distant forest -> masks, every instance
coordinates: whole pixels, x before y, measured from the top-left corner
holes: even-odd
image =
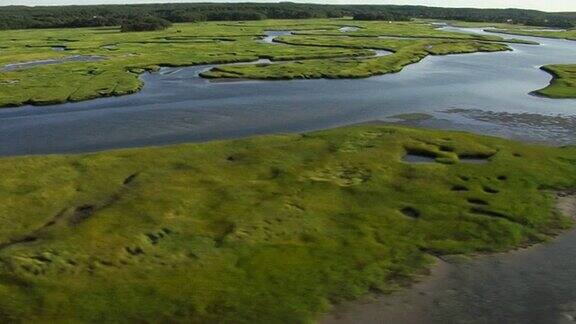
[[[0,29],[55,28],[78,27],[118,26],[127,24],[134,20],[140,20],[152,17],[166,20],[173,23],[186,22],[230,20],[295,19],[353,17],[358,20],[408,20],[414,18],[443,19],[482,22],[510,22],[530,25],[563,28],[572,28],[576,26],[576,13],[549,13],[532,10],[510,9],[490,9],[444,8],[416,6],[370,5],[327,5],[284,3],[241,3],[235,4],[197,3],[181,4],[106,5],[45,7],[8,6],[0,8]]]

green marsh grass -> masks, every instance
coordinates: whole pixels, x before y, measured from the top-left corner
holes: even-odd
[[[429,24],[418,22],[357,22],[345,19],[317,19],[313,20],[270,20],[254,22],[212,22],[177,24],[165,31],[134,33],[121,33],[117,27],[64,29],[14,30],[0,32],[0,68],[8,64],[50,59],[58,59],[75,55],[98,55],[106,59],[96,62],[74,62],[41,66],[13,71],[0,71],[0,106],[43,105],[85,100],[101,97],[125,95],[139,91],[143,86],[139,78],[141,73],[157,70],[161,66],[184,66],[246,62],[267,58],[273,61],[293,61],[272,66],[250,65],[242,67],[221,66],[203,76],[213,78],[229,78],[234,77],[272,79],[311,78],[357,78],[400,71],[406,64],[416,63],[429,54],[467,53],[481,51],[508,50],[503,38],[469,35],[439,31]],[[281,37],[282,44],[267,44],[259,41],[267,30],[294,30],[298,35]],[[380,48],[394,51],[393,56],[382,58],[369,58],[373,53],[369,48]],[[341,33],[339,28],[351,25],[359,27],[357,32]],[[409,37],[405,40],[381,39],[374,36],[391,36]]]
[[[551,74],[554,77],[548,87],[533,92],[537,95],[553,98],[576,98],[576,65],[565,64],[567,65],[553,65],[543,66],[541,69]]]
[[[0,229],[0,315],[2,322],[89,322],[296,323],[312,321],[339,301],[353,299],[372,291],[390,292],[430,265],[432,255],[503,251],[548,239],[572,222],[556,211],[550,191],[576,187],[576,147],[554,147],[527,145],[496,138],[463,133],[376,125],[366,125],[295,135],[272,135],[245,139],[103,152],[90,154],[17,157],[0,159],[0,218],[4,225]],[[402,161],[407,152],[434,156],[437,162],[413,164]],[[485,164],[466,164],[465,157],[481,157],[488,160]]]

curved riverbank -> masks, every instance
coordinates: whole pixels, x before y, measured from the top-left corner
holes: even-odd
[[[243,137],[261,134],[303,132],[377,120],[387,120],[396,115],[410,113],[425,113],[433,117],[428,120],[417,123],[413,126],[466,130],[526,141],[563,145],[576,142],[572,119],[576,114],[572,100],[555,100],[526,95],[532,90],[545,87],[550,81],[549,75],[537,69],[543,64],[569,62],[574,55],[573,43],[568,41],[541,39],[543,46],[523,45],[511,45],[515,50],[511,52],[441,56],[429,56],[417,64],[407,66],[401,73],[356,80],[305,80],[297,81],[213,83],[198,76],[207,67],[164,68],[158,73],[146,73],[141,76],[146,85],[141,92],[130,96],[103,98],[90,101],[53,106],[48,109],[30,106],[18,108],[0,109],[0,156],[32,154],[90,152],[118,148],[147,146]],[[493,113],[495,118],[466,113],[466,110]],[[446,113],[451,108],[459,112]]]
[[[86,44],[77,48],[72,47],[66,48],[76,54],[105,55],[108,61],[98,64],[64,64],[57,68],[44,65],[28,72],[7,70],[0,76],[0,107],[17,107],[25,105],[37,105],[42,106],[128,95],[138,92],[145,86],[138,76],[147,71],[153,71],[162,66],[179,67],[188,66],[219,65],[200,76],[211,78],[227,78],[269,80],[366,78],[400,71],[407,65],[418,62],[428,55],[442,55],[511,50],[500,37],[472,36],[462,37],[454,33],[437,32],[432,26],[414,24],[420,32],[430,36],[411,40],[405,39],[401,47],[398,41],[379,39],[379,43],[393,43],[375,46],[371,40],[357,36],[355,31],[337,30],[337,35],[352,34],[347,38],[361,41],[361,45],[314,46],[315,43],[274,46],[276,38],[291,34],[287,31],[264,31],[261,38],[262,27],[247,30],[243,28],[227,30],[235,33],[226,39],[216,34],[199,35],[213,30],[197,30],[193,35],[155,36],[150,34],[118,35],[112,33],[106,41],[97,37],[98,46],[94,43],[93,36],[80,37],[77,42]],[[265,66],[261,64],[235,64],[248,62],[257,63],[260,58],[285,63],[281,66]],[[372,47],[377,50],[390,50],[395,53],[386,58],[370,56]],[[4,58],[7,63],[29,57],[14,54]],[[37,52],[33,57],[49,57],[53,54]],[[53,91],[39,91],[50,83]],[[412,26],[402,26],[409,36]],[[338,43],[339,37],[328,37]],[[95,47],[88,52],[87,44]],[[56,78],[61,82],[52,84]],[[116,44],[112,48],[107,45]]]
[[[549,98],[560,99],[572,99],[576,98],[576,64],[567,64],[563,65],[552,65],[542,66],[540,69],[552,75],[552,79],[547,87],[532,92],[532,94]]]
[[[453,323],[572,323],[576,317],[576,283],[572,279],[576,273],[576,229],[571,229],[549,242],[510,252],[478,256],[473,258],[453,257],[438,259],[429,276],[424,276],[415,284],[408,288],[385,296],[381,295],[340,305],[322,320],[323,324],[382,323],[408,323],[412,324]],[[557,195],[557,209],[576,219],[576,192],[572,191]]]

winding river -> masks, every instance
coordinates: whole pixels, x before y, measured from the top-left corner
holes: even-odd
[[[531,91],[545,87],[552,77],[539,69],[542,64],[576,62],[576,43],[562,40],[522,37],[540,42],[541,46],[513,44],[514,51],[428,57],[420,63],[408,66],[402,72],[359,80],[320,80],[213,82],[197,77],[199,73],[211,67],[164,68],[158,73],[142,75],[145,86],[142,92],[133,95],[43,107],[28,107],[0,109],[0,156],[14,155],[94,151],[107,149],[211,140],[281,132],[301,132],[377,120],[387,120],[394,115],[410,113],[425,113],[433,117],[416,123],[423,126],[468,130],[526,140],[559,143],[576,142],[576,135],[571,126],[576,115],[576,101],[547,99],[529,95]],[[478,29],[458,29],[464,32],[482,32]]]
[[[211,67],[165,68],[158,72],[141,76],[146,85],[139,94],[45,107],[25,107],[0,110],[0,155],[13,155],[92,151],[116,148],[179,143],[283,132],[299,132],[378,120],[433,127],[465,130],[532,141],[560,144],[576,143],[576,100],[555,100],[533,96],[528,93],[548,85],[552,77],[538,68],[546,64],[576,62],[576,43],[570,41],[517,36],[539,42],[540,46],[512,44],[513,52],[471,54],[429,57],[399,73],[358,80],[328,80],[213,82],[199,78],[199,73]],[[572,231],[552,243],[509,254],[482,257],[469,261],[444,264],[436,269],[439,273],[410,290],[363,304],[345,306],[324,320],[329,323],[382,323],[384,319],[406,323],[544,323],[573,322],[576,314],[576,232]],[[443,28],[450,31],[484,33],[481,29]],[[405,118],[397,115],[416,113],[425,118]],[[270,35],[262,41],[270,42],[281,33]]]

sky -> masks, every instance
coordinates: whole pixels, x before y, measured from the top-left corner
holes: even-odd
[[[546,11],[576,11],[576,0],[308,0],[291,0],[294,2],[309,2],[329,4],[402,4],[453,7],[503,8],[519,8],[534,9]],[[153,3],[188,2],[278,2],[273,0],[204,0],[200,1],[188,0],[0,0],[0,6],[5,5],[60,5],[115,4]]]

